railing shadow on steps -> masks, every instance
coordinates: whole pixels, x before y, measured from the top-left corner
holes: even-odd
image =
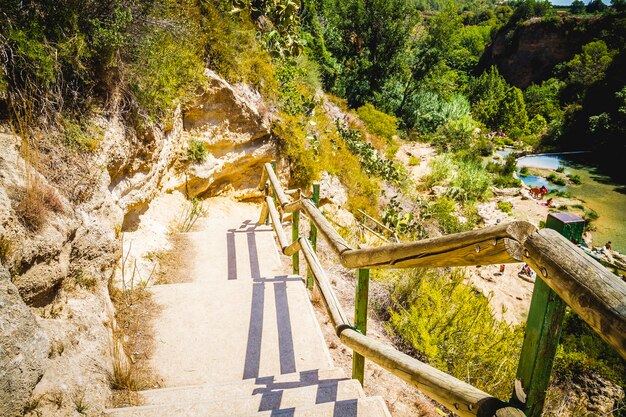
[[[539,230],[529,223],[520,221],[420,241],[388,244],[374,248],[354,249],[342,238],[316,206],[319,199],[319,185],[314,186],[312,199],[305,198],[299,190],[282,190],[273,162],[264,164],[260,187],[266,194],[259,223],[271,222],[283,254],[293,257],[294,274],[299,274],[299,250],[308,264],[307,285],[312,290],[313,280],[317,283],[323,301],[341,342],[353,350],[353,377],[363,382],[365,357],[412,385],[461,416],[536,417],[541,415],[566,305],[579,315],[599,335],[626,359],[626,283],[587,256],[558,232],[548,229]],[[369,268],[424,268],[501,264],[525,261],[537,273],[514,390],[510,402],[502,401],[452,376],[367,336],[366,332]],[[318,230],[326,240],[344,267],[358,269],[358,278],[355,302],[355,324],[351,324],[335,296],[325,272],[315,252],[316,238]],[[311,222],[311,235],[307,238],[299,233],[300,212]],[[292,240],[288,240],[282,225],[283,213],[292,213]]]

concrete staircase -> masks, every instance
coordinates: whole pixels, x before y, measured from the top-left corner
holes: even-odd
[[[189,251],[196,263],[190,272],[191,282],[153,287],[154,298],[163,308],[155,324],[156,347],[151,364],[156,373],[163,378],[165,388],[140,392],[145,402],[140,406],[105,410],[105,414],[118,417],[203,416],[293,416],[376,417],[390,416],[385,404],[380,397],[367,398],[358,382],[347,378],[343,371],[334,367],[309,301],[302,277],[284,274],[271,228],[254,224],[260,210],[257,205],[232,203],[226,200],[212,199],[209,204],[209,216],[198,225],[201,231],[189,233],[191,243]],[[233,219],[248,219],[243,222]]]

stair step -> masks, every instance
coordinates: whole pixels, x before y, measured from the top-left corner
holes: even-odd
[[[218,416],[233,415],[246,415],[264,411],[304,408],[324,403],[341,403],[346,401],[359,399],[365,396],[359,383],[355,380],[341,380],[339,381],[326,381],[320,384],[289,388],[287,382],[284,389],[279,388],[271,391],[260,390],[241,395],[237,392],[229,393],[216,393],[219,395],[207,397],[202,390],[193,389],[189,392],[181,391],[178,396],[165,395],[160,399],[151,398],[160,402],[154,404],[106,411],[110,416],[121,417],[135,417],[153,415],[185,416],[190,415]]]
[[[327,385],[349,380],[341,368],[329,368],[331,369],[306,371],[296,373],[250,379],[230,383],[193,385],[149,390],[138,392],[145,400],[144,405],[153,405],[184,402],[200,401],[215,398],[235,397],[266,393],[270,391],[284,390],[314,385]]]
[[[310,407],[303,407],[292,409],[285,409],[259,412],[244,417],[337,417],[392,417],[382,397],[376,396],[371,397],[346,400],[329,403],[318,404]],[[238,416],[236,413],[228,417],[233,417]]]

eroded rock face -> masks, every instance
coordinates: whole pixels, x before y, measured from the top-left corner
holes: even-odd
[[[8,417],[21,416],[25,407],[29,401],[32,392],[44,373],[46,359],[50,350],[50,341],[47,335],[37,323],[34,316],[21,298],[17,288],[11,283],[9,274],[5,268],[0,265],[0,376],[0,415]]]
[[[180,109],[175,110],[168,127],[155,126],[139,132],[128,126],[120,115],[96,116],[92,123],[102,129],[103,135],[95,152],[78,152],[52,137],[42,140],[36,158],[25,161],[22,138],[0,129],[0,214],[0,261],[12,272],[13,284],[3,269],[0,278],[0,416],[21,415],[25,404],[30,401],[33,409],[28,415],[63,416],[76,414],[74,405],[78,398],[94,416],[106,407],[110,395],[111,355],[111,333],[114,311],[108,292],[108,285],[118,265],[122,250],[121,239],[127,225],[138,224],[154,199],[165,192],[180,190],[185,196],[214,195],[230,188],[249,196],[246,190],[258,186],[262,163],[275,158],[275,148],[270,140],[269,117],[259,94],[243,85],[233,86],[208,70],[209,86],[200,97],[198,103],[184,115]],[[29,228],[16,210],[16,193],[32,185],[34,181],[57,198],[56,209],[47,207],[45,219],[38,228]],[[209,155],[202,164],[190,164],[184,156],[190,138],[202,140]]]
[[[572,59],[574,55],[580,52],[582,46],[597,37],[601,31],[610,26],[615,18],[611,16],[588,18],[571,17],[563,18],[559,25],[536,18],[515,27],[512,32],[506,27],[498,32],[493,42],[485,49],[476,70],[478,74],[495,64],[501,75],[511,84],[524,89],[532,83],[538,83],[551,77],[556,64]]]
[[[201,141],[207,150],[208,156],[202,163],[188,165],[182,172],[172,178],[169,187],[178,189],[191,197],[201,195],[216,195],[226,188],[242,189],[251,188],[258,185],[262,164],[272,159],[275,155],[275,149],[270,140],[270,127],[269,114],[258,94],[243,86],[232,86],[213,71],[206,70],[205,74],[209,80],[206,90],[201,94],[197,104],[185,112],[183,122],[186,138]]]

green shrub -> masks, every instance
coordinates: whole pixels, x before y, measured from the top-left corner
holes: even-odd
[[[420,164],[420,159],[412,155],[411,155],[408,162],[409,166],[415,166]]]
[[[307,134],[305,128],[306,120],[301,120],[300,116],[289,115],[283,113],[278,121],[274,123],[272,131],[278,141],[278,146],[280,154],[286,159],[289,165],[291,182],[294,186],[298,186],[304,188],[309,186],[315,178],[317,174],[313,148],[307,139]]]
[[[491,180],[488,174],[479,163],[473,162],[458,162],[457,172],[451,182],[451,185],[459,189],[458,198],[462,201],[480,201],[484,200],[491,185]]]
[[[497,204],[497,208],[501,211],[505,213],[511,213],[512,211],[512,207],[513,207],[512,203],[505,201],[499,201]]]
[[[561,166],[560,166],[554,170],[559,173],[563,173],[565,169],[565,167]]]
[[[178,104],[193,96],[197,87],[203,79],[204,63],[202,59],[202,42],[188,42],[189,37],[199,35],[189,31],[182,24],[177,26],[176,22],[171,22],[176,28],[150,28],[141,39],[136,47],[136,62],[129,66],[129,79],[131,88],[140,106],[146,110],[150,122],[155,122],[164,116]]]
[[[488,298],[473,288],[464,284],[464,275],[461,269],[445,270],[414,269],[405,273],[399,274],[392,284],[392,292],[395,302],[391,310],[389,326],[392,330],[426,358],[429,363],[497,397],[507,398],[512,390],[523,337],[523,330],[521,326],[513,327],[505,321],[499,321],[492,312]]]
[[[579,381],[587,375],[592,374],[598,374],[623,388],[626,387],[626,360],[623,359],[605,342],[577,315],[571,311],[567,311],[563,323],[563,330],[559,347],[555,360],[554,369],[556,377],[559,381]]]
[[[563,186],[567,185],[566,184],[566,181],[562,178],[553,173],[550,173],[547,178],[547,180],[556,185]]]
[[[568,174],[567,176],[570,181],[574,184],[578,185],[582,184],[582,181],[579,175],[573,174]]]
[[[357,113],[359,117],[365,124],[369,132],[382,137],[390,141],[393,136],[397,134],[397,126],[398,122],[396,117],[389,115],[378,110],[371,104],[367,103],[365,105],[357,109]]]
[[[450,178],[454,168],[452,158],[447,154],[442,154],[432,159],[430,163],[430,173],[426,176],[424,180],[424,184],[426,188],[430,188],[435,185],[441,184]]]
[[[438,129],[436,133],[433,136],[432,140],[434,144],[445,151],[454,152],[469,148],[475,137],[475,132],[477,127],[476,122],[472,119],[470,115],[466,115],[458,119],[452,119]]]
[[[339,135],[343,140],[351,152],[358,157],[365,172],[369,175],[375,175],[385,180],[398,183],[404,180],[401,173],[394,164],[393,161],[385,159],[378,155],[377,151],[372,145],[361,138],[361,133],[357,130],[344,127],[338,119],[336,125]]]
[[[206,147],[205,147],[203,142],[197,139],[191,138],[188,143],[187,155],[187,159],[195,163],[202,163],[206,159],[207,153]]]
[[[103,129],[97,126],[84,124],[67,119],[63,119],[64,141],[67,146],[78,148],[78,149],[90,152],[94,152],[104,136],[104,132]]]
[[[520,176],[525,177],[529,175],[530,175],[529,169],[526,167],[522,167],[519,172]]]

